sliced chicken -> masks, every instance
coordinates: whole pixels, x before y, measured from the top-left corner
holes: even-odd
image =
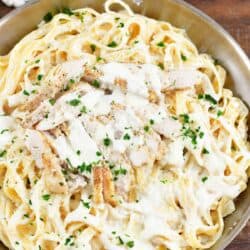
[[[98,204],[103,203],[103,202],[108,203],[112,206],[116,206],[117,205],[117,201],[115,199],[115,189],[114,184],[112,178],[112,174],[109,168],[107,167],[94,167],[93,170],[93,201]]]

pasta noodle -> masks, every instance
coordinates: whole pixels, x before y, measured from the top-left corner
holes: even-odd
[[[89,8],[73,10],[66,9],[54,16],[48,13],[37,29],[26,36],[5,56],[0,56],[0,94],[1,98],[0,137],[0,239],[9,249],[46,250],[72,249],[115,250],[123,249],[154,250],[184,250],[209,248],[222,236],[224,217],[235,211],[234,200],[246,187],[248,179],[247,171],[250,164],[249,143],[247,139],[247,122],[248,110],[241,100],[233,96],[232,92],[224,87],[226,72],[210,55],[200,53],[184,31],[162,21],[158,21],[136,14],[121,0],[108,0],[105,4],[105,13],[99,13]],[[112,11],[112,4],[119,4],[123,10],[119,12]]]

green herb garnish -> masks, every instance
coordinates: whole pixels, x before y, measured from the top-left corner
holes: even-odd
[[[96,45],[95,44],[91,44],[90,47],[92,51],[93,54],[96,50]]]
[[[81,113],[85,113],[86,114],[87,113],[87,109],[86,106],[82,106],[81,110],[80,111]]]
[[[101,86],[100,82],[100,80],[99,82],[96,78],[95,80],[93,80],[91,84],[93,85],[91,86],[94,86],[96,88],[100,88],[100,84]]]
[[[158,63],[158,67],[160,67],[163,71],[164,69],[164,64],[162,63]]]
[[[87,172],[91,173],[92,169],[92,164],[90,164],[82,163],[81,165],[77,166],[77,168],[81,173],[86,172]]]
[[[0,134],[4,134],[4,133],[9,131],[9,129],[3,129],[0,133]]]
[[[154,123],[155,123],[153,119],[150,119],[149,123],[150,121],[150,125],[154,125]]]
[[[162,41],[156,44],[158,45],[156,46],[161,47],[165,47],[165,43]]]
[[[208,179],[208,177],[206,176],[202,178],[202,182],[205,183]]]
[[[40,81],[42,80],[43,76],[44,75],[40,74],[37,76],[37,80]]]
[[[217,104],[217,102],[211,95],[207,94],[205,94],[205,100],[210,102],[215,105]]]
[[[215,105],[217,104],[217,102],[211,95],[207,94],[204,95],[200,94],[198,95],[198,99],[203,99]]]
[[[124,241],[122,240],[120,236],[117,236],[118,241],[119,245],[124,245]]]
[[[102,155],[100,151],[97,151],[96,154],[99,158],[101,155]]]
[[[218,109],[217,116],[218,117],[219,117],[223,115],[225,113],[223,111],[219,110]]]
[[[164,179],[165,180],[160,180],[161,183],[166,184],[168,183],[168,180]]]
[[[209,151],[205,148],[203,148],[202,153],[203,154],[209,154]]]
[[[182,120],[184,124],[191,122],[190,121],[189,115],[187,114],[181,114],[180,117]]]
[[[78,99],[72,99],[70,102],[69,100],[69,104],[72,106],[77,106],[82,102]]]
[[[66,7],[65,7],[63,8],[62,9],[62,13],[66,14],[70,16],[74,14],[72,10],[70,8]]]
[[[130,140],[131,138],[129,134],[127,133],[126,133],[123,138],[125,140]]]
[[[31,95],[30,94],[27,90],[23,90],[23,94],[27,96]]]
[[[124,27],[124,23],[122,22],[118,24],[120,25],[116,26],[119,28],[123,28]]]
[[[182,61],[187,61],[187,57],[183,54],[181,54],[181,57]]]
[[[4,150],[0,152],[0,158],[4,157],[7,153],[7,152],[8,151]]]
[[[114,41],[110,42],[107,46],[113,48],[117,47],[118,46],[116,42]]]
[[[147,132],[149,132],[150,128],[148,125],[145,125],[144,127],[144,131]]]
[[[53,99],[49,99],[49,103],[53,106],[55,104],[56,100],[52,98]]]
[[[111,145],[112,142],[110,138],[107,137],[103,139],[103,143],[106,147]]]
[[[42,199],[45,201],[48,201],[50,199],[50,195],[48,194],[44,194],[46,195],[42,195]]]
[[[98,62],[100,61],[103,60],[103,58],[99,56],[96,58],[97,63]]]
[[[134,241],[128,241],[126,244],[127,247],[132,248],[134,247]]]
[[[82,200],[82,203],[85,208],[90,209],[90,202],[86,202]]]
[[[43,19],[46,23],[50,22],[53,18],[53,14],[50,12],[49,12],[45,15],[44,15]]]

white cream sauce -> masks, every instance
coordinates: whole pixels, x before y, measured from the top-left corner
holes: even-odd
[[[236,197],[240,192],[240,187],[228,184],[226,179],[222,178],[227,162],[226,157],[221,153],[209,132],[205,116],[201,111],[191,116],[193,129],[199,128],[205,134],[197,140],[197,147],[192,146],[190,138],[183,138],[181,121],[172,118],[165,105],[162,90],[187,87],[192,89],[194,85],[203,81],[202,74],[193,69],[182,69],[166,72],[161,71],[158,67],[149,64],[143,65],[110,63],[96,66],[103,74],[100,80],[101,85],[99,89],[82,82],[74,91],[65,94],[58,99],[54,105],[49,105],[46,100],[40,108],[44,107],[48,109],[48,117],[39,122],[36,128],[47,136],[47,131],[55,128],[59,125],[66,122],[68,132],[64,135],[48,137],[62,160],[69,159],[74,168],[83,163],[89,164],[102,159],[108,160],[126,169],[128,173],[134,167],[138,168],[148,166],[143,175],[149,175],[154,162],[160,158],[160,164],[166,168],[161,171],[166,175],[155,177],[151,182],[147,182],[147,188],[138,191],[138,202],[129,203],[121,199],[121,204],[115,209],[105,205],[100,210],[104,213],[98,217],[89,214],[87,210],[81,206],[74,213],[67,215],[66,223],[83,220],[101,232],[100,239],[106,248],[111,250],[126,249],[122,246],[118,246],[116,236],[121,236],[124,241],[130,241],[124,235],[128,234],[135,243],[135,249],[154,250],[153,244],[157,235],[169,235],[162,244],[171,249],[179,249],[178,246],[186,244],[178,233],[184,227],[191,227],[195,224],[198,229],[204,225],[200,218],[199,211],[206,211],[209,215],[209,209],[222,197]],[[27,145],[39,167],[40,156],[36,152],[35,147],[42,151],[42,146],[32,131],[26,131],[31,135]],[[129,173],[116,182],[117,190],[128,190],[129,180]],[[195,166],[189,166],[183,153],[185,147],[196,156]],[[148,99],[148,89],[153,89],[158,95],[160,100],[158,104],[151,103]],[[171,166],[178,167],[176,180],[164,180],[163,176],[169,176],[168,167],[171,171]],[[126,81],[126,91],[120,89],[115,83],[116,79],[122,79]],[[201,151],[205,147],[214,153],[201,156]],[[104,212],[107,208],[115,220],[107,219]],[[164,138],[165,147],[160,156],[161,137]],[[71,74],[77,76],[80,72],[80,67],[77,66]],[[207,181],[203,183],[201,176],[208,176]],[[70,105],[71,100],[78,100],[76,105]],[[196,204],[197,211],[192,210],[192,204]],[[106,87],[111,90],[109,94],[105,94]],[[117,231],[117,235],[112,235],[111,231]],[[177,206],[176,201],[185,209]],[[206,218],[210,223],[211,218]],[[133,220],[139,221],[133,224]],[[125,222],[129,224],[127,228]]]

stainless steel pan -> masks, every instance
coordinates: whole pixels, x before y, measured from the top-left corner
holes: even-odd
[[[209,53],[219,60],[227,68],[229,75],[226,86],[234,90],[234,94],[242,98],[249,107],[250,105],[250,63],[248,58],[240,47],[226,31],[213,20],[195,8],[181,0],[144,0],[140,6],[136,5],[132,0],[125,0],[131,6],[134,11],[147,16],[162,20],[166,20],[178,27],[185,28],[192,40],[198,47],[200,51]],[[104,0],[36,0],[29,3],[25,6],[12,12],[0,21],[0,54],[5,54],[26,34],[30,31],[35,28],[45,14],[53,9],[67,6],[71,8],[87,7],[92,7],[99,11],[103,11],[103,6]],[[224,233],[222,237],[212,249],[215,250],[222,250],[231,242],[244,226],[250,217],[250,185],[248,185],[248,189],[236,200],[237,210],[226,219]],[[5,248],[0,246],[0,250]]]

